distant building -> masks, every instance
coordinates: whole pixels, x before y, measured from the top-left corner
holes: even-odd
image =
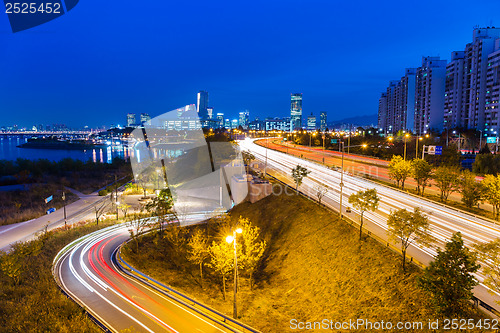
[[[142,126],[143,124],[149,122],[147,121],[151,120],[151,118],[149,114],[145,113],[141,113],[140,118],[140,122]]]
[[[225,127],[224,120],[224,114],[222,113],[217,113],[216,117],[216,121],[218,126],[218,128],[222,128]]]
[[[207,109],[207,113],[208,119],[214,119],[214,108],[212,107],[208,107]]]
[[[483,136],[493,136],[498,137],[500,133],[500,114],[499,110],[500,102],[500,39],[496,39],[495,51],[488,56],[488,64],[486,86],[485,113],[485,122]]]
[[[326,130],[327,126],[327,113],[325,111],[321,111],[320,114],[320,129],[323,133]]]
[[[208,92],[204,91],[199,91],[197,95],[197,112],[200,119],[207,119],[208,117]]]
[[[135,127],[136,123],[136,114],[134,113],[128,113],[127,116],[126,121],[127,127]]]
[[[381,93],[381,97],[379,98],[378,115],[378,127],[384,134],[387,127],[386,117],[387,113],[387,93]]]
[[[250,111],[246,110],[239,113],[239,125],[243,127],[244,129],[248,129],[249,121],[249,112]]]
[[[459,127],[463,127],[463,119],[468,118],[464,115],[464,111],[461,104],[464,102],[464,73],[464,51],[453,51],[451,57],[451,62],[447,64],[447,70],[445,88],[444,119],[444,129],[449,129]]]
[[[293,93],[295,94],[291,94],[291,117],[292,125],[291,130],[302,127],[302,93]]]
[[[311,115],[307,117],[307,130],[312,130],[310,131],[316,130],[316,118],[311,112]]]
[[[267,118],[264,122],[264,129],[267,131],[273,131],[273,130],[290,132],[291,130],[292,123],[291,118],[285,117],[287,118]]]

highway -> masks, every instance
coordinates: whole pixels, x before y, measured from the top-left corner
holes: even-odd
[[[370,231],[386,242],[389,242],[387,232],[387,218],[392,211],[402,208],[409,210],[419,207],[428,215],[432,234],[437,240],[435,245],[444,248],[444,244],[450,239],[453,233],[460,231],[467,246],[482,242],[488,242],[500,237],[500,228],[487,220],[455,210],[449,207],[414,196],[373,182],[344,173],[343,206],[349,206],[348,197],[356,191],[375,188],[380,198],[379,208],[374,212],[365,212],[364,217],[366,231]],[[261,161],[267,160],[268,172],[280,180],[295,187],[291,176],[291,170],[299,164],[312,172],[303,181],[300,190],[311,198],[316,199],[315,185],[324,184],[330,188],[323,198],[323,203],[333,209],[339,211],[340,183],[341,172],[329,169],[322,165],[280,152],[275,151],[255,144],[253,139],[246,139],[238,142],[243,151],[249,151]],[[408,255],[427,266],[437,252],[435,248],[414,247],[409,248]],[[484,285],[480,284],[474,291],[475,295],[480,299],[498,310],[499,306],[494,303],[500,299],[499,295],[490,295]],[[358,213],[351,207],[352,213],[343,213],[355,221],[359,220]],[[476,277],[481,283],[484,279],[479,273]]]
[[[267,140],[261,138],[258,142],[258,144],[278,151],[285,152],[290,155],[301,156],[306,159],[330,166],[340,167],[341,161],[341,153],[337,151],[327,150],[315,147],[310,148],[306,146],[294,145],[282,142],[279,140],[271,139]],[[371,178],[394,184],[395,182],[389,178],[388,167],[389,162],[374,157],[351,154],[347,154],[347,148],[344,155],[344,170],[348,171],[350,174],[367,176]],[[425,194],[431,194],[438,197],[440,196],[440,191],[432,179],[425,189]],[[405,188],[416,189],[417,183],[413,178],[409,177],[405,182]],[[448,198],[450,201],[461,202],[461,195],[456,192],[452,192]],[[493,207],[487,202],[478,204],[480,208],[492,213]],[[482,177],[475,177],[478,179],[482,179]],[[413,156],[408,157],[413,159]]]
[[[118,267],[115,257],[118,248],[129,239],[129,231],[131,227],[129,223],[123,223],[106,228],[83,237],[66,246],[54,260],[53,273],[59,285],[67,294],[101,323],[114,332],[129,330],[133,332],[241,332],[234,328],[230,329],[219,321],[203,315],[183,305],[174,297],[151,284],[140,282],[123,271]],[[189,216],[185,223],[195,223],[206,218],[206,214],[201,214]]]

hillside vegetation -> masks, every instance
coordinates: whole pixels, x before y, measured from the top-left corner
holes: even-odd
[[[343,322],[360,318],[372,321],[390,321],[394,323],[402,321],[421,321],[426,325],[429,319],[434,319],[436,315],[427,301],[428,297],[417,287],[416,278],[420,273],[419,268],[411,267],[406,277],[401,270],[401,257],[370,238],[360,242],[357,230],[338,219],[337,215],[302,197],[281,195],[268,197],[254,204],[245,203],[235,207],[230,214],[233,222],[241,216],[248,219],[261,229],[261,235],[268,245],[262,261],[255,275],[256,286],[252,292],[247,279],[240,279],[239,306],[239,316],[242,321],[265,332],[279,332],[290,331],[290,320],[295,319],[305,322],[326,319]],[[142,239],[139,253],[128,247],[124,248],[125,259],[144,272],[170,285],[227,314],[232,316],[232,293],[224,301],[218,280],[209,272],[202,289],[200,285],[198,269],[183,257],[183,246],[174,247],[168,240],[157,235],[147,235]],[[224,235],[217,232],[218,226],[211,221],[209,231],[217,239],[222,240]],[[205,231],[206,226],[198,226],[186,231],[185,237],[193,233],[193,229],[201,228]],[[230,280],[228,290],[232,290],[232,280]],[[467,314],[475,317],[479,314]]]

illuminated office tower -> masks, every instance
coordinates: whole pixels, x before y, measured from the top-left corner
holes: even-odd
[[[248,129],[249,121],[249,112],[248,110],[244,110],[246,111],[239,112],[239,125],[243,127],[243,129]]]
[[[291,118],[292,126],[291,130],[297,129],[302,127],[302,93],[293,93],[295,94],[291,94]]]
[[[311,130],[312,131],[316,130],[316,118],[311,112],[311,115],[307,117],[307,130]]]
[[[208,119],[214,119],[214,108],[212,107],[208,107],[207,109],[207,113]]]
[[[321,111],[320,114],[320,129],[323,133],[326,130],[327,126],[327,113],[325,111]]]
[[[208,92],[204,91],[199,91],[197,95],[197,112],[200,119],[204,120],[208,119]]]
[[[136,114],[134,113],[128,113],[127,116],[127,122],[126,120],[127,127],[135,127],[136,121]]]
[[[147,122],[152,119],[151,118],[149,114],[145,113],[141,113],[140,118],[141,125],[142,124],[147,123]]]

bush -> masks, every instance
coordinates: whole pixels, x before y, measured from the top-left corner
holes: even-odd
[[[107,189],[102,189],[104,190],[101,190],[98,192],[99,196],[104,196],[108,194],[108,193]]]

